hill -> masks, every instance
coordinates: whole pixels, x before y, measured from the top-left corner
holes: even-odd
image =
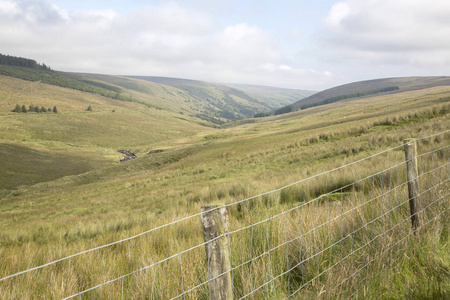
[[[254,85],[238,84],[227,84],[229,83],[223,85],[241,90],[253,98],[258,99],[258,101],[268,104],[272,109],[276,109],[282,106],[288,105],[300,100],[301,99],[308,97],[316,93],[315,91],[302,90],[263,86]]]
[[[409,91],[419,90],[439,86],[446,86],[450,85],[450,77],[401,77],[397,78],[390,78],[362,81],[343,85],[322,91],[300,100],[290,105],[280,109],[278,112],[282,113],[304,109],[315,106],[327,104],[351,98],[358,98],[370,96],[376,94],[394,94]]]
[[[305,184],[253,199],[229,209],[230,232],[269,217],[270,221],[230,237],[233,265],[258,257],[264,257],[234,272],[235,293],[239,298],[272,278],[271,269],[274,276],[292,266],[292,276],[281,276],[273,284],[273,293],[268,296],[263,289],[255,298],[283,298],[306,281],[306,298],[316,298],[324,293],[332,299],[354,291],[369,291],[375,300],[392,294],[399,298],[446,298],[449,279],[448,212],[419,233],[410,244],[391,244],[400,240],[390,232],[410,234],[409,222],[393,228],[409,205],[404,202],[399,213],[390,218],[389,210],[378,220],[372,215],[383,209],[382,204],[406,201],[404,175],[397,168],[390,173],[379,173],[348,190],[341,187],[393,165],[404,166],[404,154],[399,148],[385,156],[365,161],[366,157],[402,144],[405,138],[430,136],[449,129],[450,85],[355,98],[281,115],[231,122],[222,128],[202,126],[197,118],[175,113],[184,103],[172,109],[162,109],[53,85],[0,76],[0,149],[4,159],[0,169],[3,188],[0,198],[1,261],[0,278],[47,262],[144,232],[149,233],[138,238],[84,255],[51,267],[0,282],[0,294],[12,299],[62,298],[147,266],[168,256],[203,242],[199,218],[153,232],[147,232],[160,225],[199,213],[201,206],[217,202],[230,203],[265,192],[358,160],[365,160],[362,164]],[[176,259],[90,292],[82,297],[96,299],[119,298],[124,290],[124,298],[144,298],[154,292],[155,298],[173,297],[198,285],[200,279],[207,278],[203,246],[192,252],[175,255]],[[121,88],[124,94],[139,99],[159,99],[155,106],[178,102],[170,98],[162,99],[158,95],[178,97],[184,90],[165,84],[114,76],[90,75],[89,80]],[[448,169],[438,167],[448,162],[449,133],[421,140],[420,153],[440,148],[435,155],[419,160],[439,170],[421,178],[422,184],[432,184],[435,177],[448,178]],[[60,112],[50,114],[10,112],[17,103],[58,106]],[[295,212],[270,218],[334,189],[341,188],[325,201],[305,206],[301,215]],[[120,164],[117,151],[124,148],[138,154],[135,160]],[[186,296],[203,299],[208,297],[207,284]],[[366,200],[359,209],[348,199],[354,195]],[[357,277],[346,285],[336,287],[344,277],[353,274]],[[445,195],[449,185],[445,180],[435,193]],[[305,234],[304,244],[298,244],[298,226]],[[319,224],[331,214],[335,217],[334,223]],[[360,233],[355,231],[355,220],[365,224]],[[317,274],[328,269],[331,263],[331,273],[314,279]],[[296,241],[290,246],[274,248],[288,240]],[[430,205],[438,212],[448,203]],[[309,259],[305,266],[298,267],[298,259]],[[380,252],[384,255],[381,260],[370,263]],[[404,282],[420,282],[415,289]],[[394,190],[391,182],[400,181]],[[62,170],[69,159],[68,171]],[[388,225],[396,230],[385,232]],[[17,178],[21,178],[20,184],[13,185]],[[92,104],[93,112],[85,111]]]
[[[173,112],[130,101],[122,101],[96,94],[44,83],[25,80],[0,75],[0,153],[3,158],[0,162],[0,195],[22,186],[85,172],[117,164],[121,155],[117,150],[145,147],[152,148],[155,144],[194,135],[206,129],[199,119],[180,115]],[[59,113],[39,113],[35,112],[21,113],[11,112],[16,105],[28,107],[33,106],[49,108],[57,107]],[[92,107],[92,111],[87,111],[87,107]]]
[[[70,73],[52,70],[44,64],[39,64],[31,59],[2,55],[0,53],[0,75],[8,76],[30,81],[44,83],[104,96],[116,100],[140,103],[150,107],[161,108],[177,113],[195,117],[211,124],[222,124],[229,121],[252,117],[257,113],[265,113],[302,98],[310,93],[299,90],[271,89],[269,93],[267,87],[252,87],[250,92],[251,96],[241,89],[223,85],[198,81],[172,78],[131,76],[127,77],[93,74]]]
[[[219,122],[227,120],[235,120],[253,117],[256,113],[267,112],[303,98],[312,93],[308,91],[243,85],[218,84],[199,81],[164,77],[140,76],[128,76],[131,78],[140,79],[172,87],[178,90],[177,94],[183,97],[186,104],[183,109],[200,118],[215,122]]]

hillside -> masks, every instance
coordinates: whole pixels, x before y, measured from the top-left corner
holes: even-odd
[[[215,84],[180,79],[158,78],[159,82],[107,75],[70,73],[55,71],[30,59],[2,55],[0,65],[0,113],[2,118],[0,140],[0,155],[9,158],[0,163],[4,175],[0,181],[0,195],[6,194],[22,185],[27,185],[59,178],[68,175],[75,175],[112,165],[122,157],[118,150],[148,151],[157,143],[164,142],[169,144],[171,140],[194,135],[207,129],[203,126],[211,127],[233,120],[253,116],[256,112],[267,111],[289,100],[270,100],[268,105],[263,102],[269,99],[262,97],[260,102],[237,89]],[[11,113],[15,106],[34,109],[31,113]],[[59,113],[34,113],[35,108],[46,111],[57,107]],[[274,97],[285,92],[282,88],[272,93]],[[24,159],[10,159],[19,153]],[[297,91],[288,91],[293,95]]]
[[[116,150],[144,147],[151,149],[155,144],[194,135],[205,130],[204,125],[199,124],[201,120],[169,111],[147,106],[136,102],[122,101],[86,92],[39,82],[28,81],[0,75],[0,153],[3,158],[0,162],[0,196],[21,186],[81,173],[117,164],[121,156]],[[31,105],[39,107],[57,107],[59,113],[17,113],[12,111],[16,104],[27,108]],[[87,111],[88,106],[92,107],[92,111]]]
[[[0,170],[9,163],[22,165],[21,171],[11,168],[7,171],[19,177],[28,164],[44,163],[43,169],[51,173],[54,154],[54,168],[60,168],[67,158],[82,169],[87,161],[101,160],[94,170],[47,179],[39,183],[28,182],[2,194],[0,200],[1,277],[92,248],[148,231],[161,225],[198,213],[201,206],[217,202],[230,203],[277,188],[401,145],[405,138],[433,136],[420,142],[420,153],[442,149],[420,161],[439,170],[421,179],[422,184],[432,184],[436,177],[448,178],[448,167],[437,168],[448,161],[449,134],[433,135],[449,129],[450,86],[433,87],[387,95],[374,95],[311,108],[288,114],[235,122],[223,129],[203,127],[188,119],[180,120],[178,114],[130,102],[123,102],[88,93],[0,76],[2,85],[1,140],[14,145],[1,148],[11,154]],[[253,199],[228,209],[230,232],[266,218],[270,220],[230,238],[233,265],[237,265],[251,257],[262,256],[270,248],[271,263],[265,258],[254,261],[251,268],[241,267],[234,272],[235,294],[240,297],[266,281],[270,269],[276,275],[292,266],[292,275],[273,282],[273,292],[261,289],[255,298],[285,298],[293,289],[308,283],[302,294],[311,298],[326,293],[324,298],[334,298],[360,290],[369,291],[375,300],[391,294],[399,298],[445,298],[449,287],[448,213],[399,245],[398,236],[407,237],[410,232],[409,221],[393,227],[407,210],[407,202],[401,205],[398,214],[388,215],[391,207],[406,198],[403,178],[404,154],[400,148],[387,154],[307,183]],[[146,266],[204,242],[198,217],[143,235],[136,239],[83,255],[42,270],[0,282],[0,293],[10,299],[63,298]],[[173,297],[197,285],[206,277],[203,245],[188,253],[175,255],[175,259],[83,295],[92,299],[119,298],[123,292],[126,299],[145,298],[150,292],[161,298]],[[31,100],[36,104],[59,106],[61,112],[56,114],[20,114],[7,111],[13,104]],[[137,159],[120,165],[111,151],[130,144],[138,155]],[[341,189],[329,195],[326,202],[314,202],[300,211],[278,215],[336,188]],[[208,298],[207,285],[188,294],[188,298]],[[357,211],[354,202],[347,201],[354,195],[366,200]],[[345,190],[341,187],[375,173],[376,175]],[[448,202],[431,205],[432,213],[443,211]],[[448,181],[443,181],[436,191],[437,195],[448,191]],[[329,215],[335,216],[335,222],[316,227]],[[359,276],[341,287],[343,276]],[[288,239],[293,241],[289,247],[272,248]],[[330,265],[336,266],[310,284],[318,272],[327,271]],[[303,255],[309,261],[303,268],[296,265]],[[383,209],[389,211],[378,220],[373,215]],[[79,155],[84,161],[61,156],[57,154]],[[306,232],[305,228],[312,228],[304,238],[298,240],[298,232]],[[93,114],[84,110],[91,102],[94,109]],[[365,227],[355,233],[355,223]],[[403,282],[419,282],[412,288]],[[385,255],[371,265],[371,259]],[[390,188],[397,179],[399,188]]]
[[[288,105],[307,97],[312,95],[317,92],[305,90],[291,89],[273,87],[253,85],[239,84],[227,84],[229,83],[223,85],[238,89],[244,92],[248,95],[260,101],[269,105],[271,109],[276,109],[282,106]]]
[[[177,79],[160,78],[149,80],[116,76],[66,73],[19,66],[4,66],[13,76],[0,75],[0,274],[0,278],[90,249],[125,239],[120,243],[77,256],[42,269],[0,281],[0,294],[6,299],[64,298],[127,274],[134,274],[101,288],[85,292],[83,299],[142,299],[152,293],[157,298],[176,297],[191,288],[187,298],[208,299],[206,263],[199,214],[201,206],[217,203],[230,204],[228,211],[231,259],[234,267],[233,287],[236,298],[243,297],[278,276],[271,289],[260,288],[254,299],[284,298],[300,287],[305,298],[334,299],[367,290],[375,300],[392,294],[397,298],[447,299],[450,288],[449,260],[448,165],[450,133],[450,86],[445,78],[381,79],[372,84],[358,83],[336,88],[338,93],[326,92],[321,101],[341,95],[354,95],[397,85],[398,89],[354,97],[281,115],[233,121],[207,112],[221,113],[220,106],[237,114],[240,108],[257,107],[259,97],[272,104],[279,94],[281,101],[293,101],[297,92],[264,87],[228,86]],[[416,235],[411,234],[402,145],[407,138],[419,138],[421,201],[435,201],[422,206],[420,218],[427,221]],[[136,154],[136,159],[121,163],[124,153]],[[220,127],[207,120],[210,115],[221,122],[230,121]],[[33,108],[57,108],[57,112],[42,112]],[[12,112],[16,106],[24,107],[28,112]],[[159,226],[185,220],[170,227]],[[412,288],[404,282],[418,283]],[[18,74],[32,78],[17,79]],[[158,267],[147,267],[159,261]],[[195,114],[207,114],[203,119]]]
[[[307,91],[255,86],[220,84],[209,83],[200,81],[173,78],[144,76],[130,76],[130,78],[139,79],[172,87],[178,90],[176,94],[183,97],[186,104],[184,110],[200,118],[210,120],[214,118],[213,122],[228,120],[234,120],[253,117],[257,113],[266,112],[294,102],[305,97],[312,93]]]
[[[376,94],[394,94],[434,87],[439,86],[446,86],[450,85],[450,77],[401,77],[397,78],[389,78],[363,81],[342,85],[322,91],[300,100],[285,108],[280,110],[280,112],[288,112],[306,108],[330,103],[352,98],[357,98],[364,97]]]
[[[106,75],[71,73],[56,71],[31,59],[4,55],[0,55],[0,75],[18,78],[29,81],[45,83],[61,87],[73,89],[99,95],[117,100],[140,103],[149,107],[160,108],[181,114],[191,116],[207,122],[203,124],[219,125],[229,121],[253,117],[257,113],[267,113],[272,110],[301,99],[311,93],[306,91],[281,89],[262,87],[247,87],[243,89],[250,90],[249,95],[241,89],[223,85],[198,81],[172,78],[131,76],[127,77]]]

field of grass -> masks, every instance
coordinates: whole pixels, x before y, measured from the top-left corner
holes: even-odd
[[[20,91],[15,81],[8,87],[24,100],[9,99],[10,92],[0,95],[2,102],[1,142],[25,157],[38,147],[63,148],[56,160],[64,161],[66,155],[79,155],[85,160],[88,150],[95,152],[98,165],[94,170],[32,184],[28,183],[0,199],[0,278],[63,257],[128,237],[199,212],[202,205],[215,202],[230,203],[283,186],[401,144],[405,138],[422,137],[449,130],[450,87],[446,86],[362,99],[350,99],[289,114],[234,122],[220,129],[203,127],[192,121],[181,120],[169,112],[90,95],[51,88],[34,101],[35,106],[57,104],[62,113],[46,116],[35,114],[15,114],[8,111],[32,95],[32,87],[20,81]],[[420,231],[420,242],[414,243],[414,235],[395,246],[395,235],[387,234],[369,245],[361,255],[343,260],[339,267],[309,283],[300,294],[308,298],[347,298],[352,294],[359,299],[446,298],[450,292],[449,211]],[[199,219],[193,218],[187,221],[132,240],[70,259],[39,271],[32,272],[0,282],[0,294],[12,299],[63,298],[148,265],[200,243],[203,239]],[[251,232],[245,231],[231,238],[232,264],[236,265],[278,243],[326,219],[367,200],[389,188],[384,178],[402,180],[404,175],[396,170],[387,176],[367,183],[366,188],[353,191],[341,191],[331,195],[325,205],[314,204],[281,218],[276,218]],[[229,209],[230,230],[244,227],[294,207],[324,193],[384,169],[403,160],[403,152],[398,150],[338,173],[234,206]],[[200,247],[186,255],[161,265],[85,294],[82,299],[120,298],[123,284],[125,299],[168,298],[192,287],[206,278],[204,248]],[[258,291],[256,299],[283,298],[332,264],[336,263],[368,238],[384,232],[395,215],[369,226],[363,236],[353,235],[304,267]],[[273,252],[271,256],[255,262],[252,268],[240,267],[233,276],[235,297],[241,297],[273,275],[285,271],[296,259],[288,246]],[[386,197],[347,217],[339,219],[339,226],[330,225],[305,237],[305,255],[339,239],[342,228],[349,230],[364,220],[373,220],[373,209],[390,209],[390,198]],[[137,159],[123,164],[113,163],[111,149],[130,148],[139,153]],[[449,133],[419,143],[420,154],[449,144]],[[371,264],[341,288],[336,285],[361,265],[384,252],[383,258]],[[421,162],[424,171],[436,164],[448,163],[449,149]],[[208,295],[207,286],[202,286],[186,298],[205,299]],[[426,212],[433,215],[449,206],[448,197]],[[410,226],[402,226],[395,233],[405,237]],[[448,167],[436,176],[448,179]],[[427,177],[422,186],[433,184],[434,177]],[[94,114],[84,111],[90,102],[94,108]],[[403,190],[393,196],[396,200],[405,196]],[[44,148],[36,156],[46,160]],[[128,123],[137,131],[126,133]],[[401,213],[407,213],[407,206],[401,206]],[[0,77],[7,87],[8,78]],[[440,190],[449,191],[447,183]],[[49,161],[45,173],[52,167]]]
[[[68,175],[75,175],[117,164],[121,155],[116,151],[122,149],[130,149],[136,152],[146,151],[158,143],[193,135],[205,129],[197,119],[131,102],[120,101],[93,94],[50,85],[39,82],[31,82],[0,75],[0,141],[1,145],[0,152],[5,159],[1,160],[0,194],[5,195],[19,186],[56,179]],[[58,107],[58,113],[11,113],[16,104],[30,106]],[[86,111],[89,105],[93,108],[92,112]]]

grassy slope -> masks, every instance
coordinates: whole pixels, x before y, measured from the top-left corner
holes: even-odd
[[[392,146],[398,145],[406,137],[423,136],[450,128],[448,119],[450,88],[446,86],[362,99],[354,99],[284,115],[254,120],[250,123],[233,126],[221,130],[207,129],[201,134],[195,124],[169,118],[180,133],[171,133],[156,140],[154,146],[165,151],[141,156],[135,161],[24,188],[0,200],[2,257],[6,257],[1,269],[4,275],[60,257],[131,235],[189,214],[197,213],[202,204],[217,201],[230,202],[284,185]],[[71,124],[75,128],[84,123],[94,122],[92,126],[84,129],[92,135],[75,134],[80,144],[124,147],[131,144],[150,150],[136,139],[121,134],[110,139],[106,124],[101,130],[91,130],[115,119],[120,109],[122,117],[133,116],[128,121],[139,129],[140,134],[146,134],[144,129],[156,125],[155,132],[148,132],[148,138],[168,127],[152,120],[165,111],[138,108],[138,104],[124,103],[96,98],[85,102],[67,101],[60,116],[80,120]],[[132,255],[124,260],[109,256],[111,252],[102,252],[102,260],[111,262],[108,279],[123,274],[148,263],[155,253],[150,253],[145,241],[122,247]],[[179,236],[186,240],[156,240],[154,249],[162,256],[202,240],[195,225],[177,229]],[[39,135],[30,133],[39,132],[34,124],[41,115],[35,115],[32,124],[28,123],[28,116],[17,117],[4,108],[2,126],[26,128],[14,131],[22,138],[39,145]],[[68,272],[64,287],[57,284],[41,291],[44,296],[60,297],[77,289],[81,285],[72,280],[75,273]],[[72,263],[80,266],[87,262],[89,266],[86,271],[93,283],[99,283],[105,271],[96,262],[96,256],[89,256]],[[230,216],[233,227],[250,220],[251,214],[244,216],[233,210]],[[94,99],[105,110],[90,115],[82,110]],[[432,245],[434,251],[444,251],[444,264],[448,267],[448,253],[440,243]],[[275,196],[272,207],[262,214],[284,209]],[[21,91],[34,89],[20,81]],[[71,138],[58,137],[51,139],[67,143]],[[374,166],[367,166],[358,172],[369,173]],[[15,92],[26,100],[33,94]],[[169,143],[165,140],[178,136],[185,138]],[[7,106],[11,109],[17,101],[15,97]],[[28,293],[22,290],[15,292],[27,298]],[[448,135],[445,140],[432,142],[448,144]],[[399,286],[391,283],[391,288],[397,292]],[[10,86],[11,91],[18,84],[15,80]],[[189,128],[176,127],[177,121]],[[106,289],[105,294],[112,293],[115,289]],[[149,123],[139,125],[146,117]],[[72,97],[88,97],[82,93]],[[146,286],[137,279],[137,286]],[[413,292],[403,288],[400,293]],[[144,142],[148,146],[154,140]],[[114,107],[117,113],[110,113]]]
[[[31,82],[0,75],[0,136],[1,150],[4,155],[10,157],[15,155],[17,159],[5,160],[2,164],[8,164],[8,168],[2,168],[0,190],[16,188],[22,184],[44,181],[65,175],[77,174],[117,163],[120,155],[115,151],[121,149],[131,149],[135,151],[146,151],[157,143],[191,135],[204,130],[204,127],[197,124],[198,120],[188,117],[181,117],[177,114],[164,110],[148,107],[137,103],[120,101],[84,92],[58,87],[37,82]],[[28,107],[30,104],[49,107],[57,106],[59,113],[11,113],[12,108],[17,104]],[[33,164],[33,171],[26,169],[27,164],[17,152],[27,157],[32,153],[48,162],[39,168]],[[29,173],[28,180],[14,180],[4,174],[11,170],[22,170]],[[93,108],[93,112],[85,111],[90,104]],[[49,172],[52,165],[55,171]],[[37,163],[36,159],[31,161]]]
[[[185,109],[189,111],[195,111],[197,115],[207,114],[212,115],[222,119],[238,119],[251,117],[258,112],[266,112],[305,97],[310,93],[299,90],[291,90],[262,87],[238,85],[237,86],[216,84],[192,80],[160,77],[138,76],[132,77],[175,88],[181,91],[178,94],[186,98],[186,105]]]
[[[168,110],[196,117],[212,123],[219,124],[233,120],[251,117],[258,112],[267,112],[272,109],[282,107],[287,99],[290,104],[293,94],[297,100],[304,97],[302,91],[271,90],[269,94],[260,89],[252,87],[252,94],[255,98],[238,89],[222,85],[190,80],[156,77],[139,77],[141,80],[116,76],[59,72],[39,70],[27,68],[0,65],[0,75],[9,76],[35,82],[40,82],[101,95],[118,100],[141,103],[153,108],[164,108]]]
[[[320,102],[326,99],[333,97],[363,92],[366,92],[394,86],[398,86],[399,90],[383,93],[388,94],[402,93],[406,91],[410,91],[439,86],[448,86],[450,83],[450,77],[400,77],[398,78],[391,78],[371,80],[357,82],[343,85],[322,91],[311,96],[307,97],[292,104],[294,109],[297,110],[303,105]]]
[[[276,109],[282,106],[288,105],[307,97],[311,96],[311,95],[316,93],[316,92],[304,90],[292,89],[278,88],[274,87],[260,86],[240,84],[223,84],[231,87],[241,90],[250,96],[269,105],[271,109]]]

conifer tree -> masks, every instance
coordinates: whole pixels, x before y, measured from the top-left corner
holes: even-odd
[[[54,114],[55,113],[58,113],[58,108],[57,110],[56,104],[53,109]]]
[[[20,113],[21,112],[21,108],[19,104],[16,104],[16,105],[13,111],[11,112],[15,112]]]
[[[21,113],[22,112],[26,113],[27,111],[26,107],[24,106],[26,105],[22,105],[21,109]]]
[[[86,110],[89,111],[93,111],[92,107],[90,104]]]

